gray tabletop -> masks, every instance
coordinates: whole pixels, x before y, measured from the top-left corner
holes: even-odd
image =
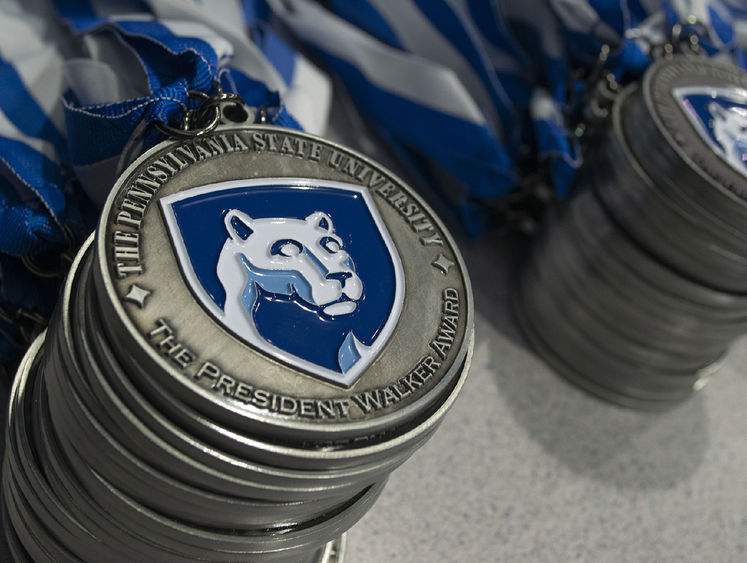
[[[392,475],[379,503],[349,532],[346,563],[415,562],[569,562],[747,562],[747,408],[747,342],[738,343],[707,387],[687,402],[664,414],[643,413],[612,406],[589,396],[559,378],[531,351],[510,314],[510,285],[514,262],[524,250],[520,245],[490,238],[482,242],[461,245],[473,280],[477,313],[475,353],[471,373],[460,397],[433,439]]]

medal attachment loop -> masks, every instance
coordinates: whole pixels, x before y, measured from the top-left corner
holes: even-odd
[[[198,107],[186,110],[182,117],[180,127],[174,127],[165,123],[155,122],[156,127],[163,133],[171,137],[193,138],[205,135],[215,129],[221,123],[225,121],[241,123],[251,120],[253,116],[244,103],[242,98],[238,94],[223,92],[219,86],[215,95],[211,96],[203,92],[192,90],[188,91],[188,99],[200,102]]]
[[[650,54],[653,59],[670,58],[675,54],[695,56],[700,56],[706,54],[701,47],[701,37],[707,36],[709,31],[708,25],[699,20],[696,16],[692,14],[672,25],[665,43],[652,45],[650,50]]]

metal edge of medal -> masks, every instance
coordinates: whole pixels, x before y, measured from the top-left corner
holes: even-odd
[[[747,230],[737,228],[747,216],[747,204],[729,190],[714,185],[712,179],[706,187],[692,182],[700,173],[696,170],[674,183],[668,178],[669,174],[657,167],[653,160],[644,171],[642,157],[634,150],[636,139],[634,134],[626,130],[625,121],[621,116],[621,105],[639,105],[634,98],[636,90],[623,92],[619,101],[613,108],[613,133],[608,141],[609,148],[623,150],[630,159],[618,163],[639,182],[630,188],[636,192],[636,196],[614,194],[615,186],[597,187],[602,199],[616,211],[627,232],[646,246],[663,261],[685,276],[723,292],[744,292],[747,286],[743,280],[747,269],[747,262],[743,250],[747,241]],[[625,204],[636,200],[635,207],[647,206],[645,212],[649,216],[658,211],[658,222],[639,220],[631,208],[625,211]],[[684,173],[690,168],[681,162],[670,164]],[[723,212],[725,206],[736,216],[728,221]],[[674,149],[661,147],[654,150],[673,155]],[[714,162],[721,158],[709,148],[705,146]],[[669,221],[671,233],[664,228],[663,221]],[[685,127],[692,128],[688,121]]]
[[[80,491],[73,506],[71,525],[78,526],[80,521],[111,547],[118,545],[123,549],[119,555],[109,554],[116,561],[127,561],[133,556],[150,556],[153,549],[165,549],[178,558],[184,547],[179,537],[185,533],[192,537],[189,526],[178,525],[167,518],[147,523],[149,510],[137,502],[137,497],[150,498],[149,492],[141,489],[135,470],[148,464],[135,447],[135,463],[115,488],[101,475],[91,472],[84,461],[90,454],[98,460],[94,465],[111,477],[124,467],[126,449],[135,445],[128,435],[124,441],[115,437],[125,414],[118,411],[120,406],[126,408],[132,396],[120,396],[123,387],[111,387],[111,382],[101,378],[101,370],[120,370],[116,357],[106,354],[116,352],[127,354],[120,341],[111,341],[100,329],[107,321],[98,310],[101,304],[96,302],[95,251],[90,238],[76,258],[56,313],[57,320],[47,338],[44,367],[56,373],[51,375],[54,414],[67,430],[59,429],[68,434],[64,447],[73,449],[72,465],[59,465],[65,455],[60,447],[44,451],[45,459],[54,466],[49,476],[66,491]],[[291,504],[281,502],[277,510],[291,509],[279,522],[291,525],[279,547],[276,537],[260,540],[254,547],[244,544],[254,555],[264,558],[265,548],[285,550],[284,560],[291,554],[314,548],[313,560],[340,561],[340,549],[333,541],[317,550],[320,540],[349,527],[367,511],[384,486],[384,476],[410,456],[433,432],[456,397],[467,375],[474,344],[472,325],[472,295],[461,263],[460,279],[465,283],[467,317],[458,354],[441,384],[411,417],[400,420],[382,441],[341,452],[320,464],[326,467],[336,459],[347,460],[338,478],[347,473],[346,465],[351,465],[348,492],[361,491],[347,501],[339,496],[321,502],[331,508],[320,507],[325,517],[309,529],[310,520],[294,532],[292,522],[319,514],[316,509],[303,508],[316,502],[298,500],[306,489],[292,489],[280,496],[288,499]],[[27,536],[25,542],[46,553],[57,552],[61,558],[71,537],[59,528],[61,544],[54,533],[43,538]],[[20,495],[16,504],[8,503],[6,510],[21,511],[34,522],[19,527],[18,533],[26,534],[43,523],[36,521],[37,509]],[[298,455],[304,449],[279,447],[269,443],[277,455],[289,455],[303,464],[320,455],[320,450],[306,452],[309,457]],[[221,551],[229,547],[216,535],[217,543],[195,539],[188,543],[205,555],[214,550]],[[454,256],[461,260],[455,245],[432,212],[423,206],[440,229],[440,235],[452,245]],[[115,514],[101,520],[98,507],[112,502]],[[179,513],[180,509],[169,504],[170,493],[158,490],[159,502]],[[310,495],[330,493],[322,478],[322,489],[308,481]],[[75,379],[69,387],[56,377],[71,370]],[[92,442],[101,443],[101,439],[107,439],[110,456],[103,455]],[[81,550],[90,555],[99,550],[96,542]],[[281,481],[295,472],[278,468]],[[39,372],[35,387],[45,389],[44,380]],[[126,536],[133,541],[132,550],[121,543]],[[16,529],[8,528],[9,541],[15,540]],[[258,442],[257,451],[248,453],[262,452],[269,445]],[[12,496],[19,494],[8,480],[7,485]],[[245,524],[267,526],[267,521],[251,522]],[[357,159],[367,161],[352,150],[348,152]],[[49,415],[39,409],[36,414],[43,419]],[[128,528],[122,536],[119,521]],[[83,484],[94,496],[84,494]],[[89,438],[80,440],[80,430]],[[162,453],[157,447],[150,455]],[[292,506],[303,507],[299,514]],[[340,471],[332,469],[330,476]],[[47,448],[53,443],[46,439]],[[121,372],[117,377],[127,379]]]
[[[23,495],[23,492],[3,490],[3,507],[5,523],[10,524],[14,522],[20,525],[5,525],[5,532],[11,551],[16,561],[30,561],[35,551],[42,557],[70,557],[71,555],[49,530],[46,525],[36,521],[37,509],[32,505],[26,505],[25,513],[26,517],[33,516],[31,522],[18,513],[17,502],[28,503],[24,496],[18,497],[16,501],[7,502],[8,494]],[[33,390],[29,388],[29,383],[39,381],[40,374],[31,372],[39,367],[39,358],[44,349],[46,333],[42,333],[34,341],[23,358],[19,366],[11,395],[12,400],[8,418],[16,419],[19,410],[26,411],[35,400]],[[341,515],[328,524],[333,530],[348,529],[350,520],[356,521],[366,512],[381,491],[384,483],[380,484],[361,497],[361,502],[356,502],[351,506],[352,512]],[[308,555],[309,562],[328,563],[341,563],[344,559],[345,536],[343,535],[316,549]],[[114,561],[127,561],[138,552],[142,557],[148,554],[136,551],[146,545],[153,546],[152,530],[148,528],[148,540],[141,536],[142,546],[131,555],[120,557],[110,551],[111,545],[101,547],[109,557],[115,557]],[[93,538],[89,532],[84,532],[78,517],[63,508],[63,513],[69,519],[70,525]],[[22,428],[16,430],[19,435],[11,439],[10,445],[17,443],[31,445]],[[91,517],[98,519],[104,515],[91,504],[88,508],[96,511],[83,519],[84,522],[92,523]],[[104,532],[103,537],[108,536],[110,540],[118,536],[115,532],[121,532],[121,527],[115,526],[109,534],[97,526],[99,533]],[[296,553],[306,550],[307,543],[305,542],[291,549]],[[40,524],[47,531],[39,536],[37,528]],[[16,456],[8,455],[5,463],[12,463]],[[80,499],[87,495],[83,489],[78,489]],[[36,489],[36,494],[44,494],[45,489]],[[50,497],[53,506],[62,506]],[[47,479],[41,473],[37,473],[39,479]],[[60,517],[48,513],[55,521]],[[286,557],[279,560],[275,556],[272,560],[285,561]],[[262,557],[261,550],[254,554]],[[297,555],[293,555],[293,562],[297,561]],[[130,529],[127,534],[137,533]],[[346,522],[337,522],[342,517]],[[268,538],[268,542],[274,542],[273,538]],[[27,536],[25,543],[21,536]],[[37,455],[29,451],[29,455]],[[308,535],[310,529],[303,534]],[[73,492],[76,486],[72,489],[67,489]],[[28,552],[29,546],[33,552]],[[71,478],[78,479],[71,474]],[[276,550],[273,544],[272,551]],[[12,481],[6,481],[6,485]],[[313,545],[313,539],[309,538]],[[57,552],[57,556],[51,555]]]
[[[560,275],[563,279],[565,267],[571,268],[567,273],[571,275],[572,263],[567,264],[558,257],[548,263],[548,256],[544,257],[543,265],[539,269],[535,259],[542,259],[542,250],[547,244],[540,241],[537,245],[533,259],[528,263],[522,275],[522,285],[518,289],[517,298],[514,309],[517,319],[529,338],[548,360],[560,373],[593,393],[629,406],[653,408],[666,407],[666,402],[659,403],[659,398],[666,401],[684,399],[692,389],[699,389],[705,382],[705,378],[713,372],[723,359],[724,353],[724,340],[714,343],[716,356],[710,363],[704,366],[697,365],[685,370],[688,374],[679,375],[675,373],[663,377],[664,388],[671,387],[665,383],[677,384],[662,396],[660,392],[644,391],[638,384],[629,389],[628,384],[633,383],[638,377],[631,378],[623,373],[620,379],[615,378],[611,380],[596,368],[590,371],[589,354],[595,356],[597,347],[605,343],[600,341],[593,345],[588,341],[588,337],[577,343],[581,348],[575,352],[576,345],[568,341],[570,327],[561,328],[561,324],[550,330],[551,339],[547,342],[543,333],[547,331],[546,323],[552,323],[566,318],[568,311],[564,314],[557,310],[557,306],[547,302],[543,306],[535,301],[541,297],[545,297],[542,291],[547,291],[556,295],[557,303],[562,303],[570,296],[566,293],[573,288],[574,281],[573,276],[562,282],[556,278],[549,285],[541,282],[535,290],[530,288],[538,282],[532,280],[538,275],[553,277],[549,270],[555,269],[555,278]],[[595,203],[601,208],[597,210],[598,218],[610,224],[607,228],[608,234],[618,240],[613,245],[616,254],[623,253],[611,262],[613,255],[595,254],[591,249],[588,257],[577,256],[566,247],[565,259],[580,260],[588,260],[596,255],[596,261],[587,263],[585,268],[599,267],[597,274],[601,275],[618,260],[620,265],[630,269],[648,263],[652,267],[657,265],[657,261],[651,262],[651,256],[636,245],[631,246],[634,240],[627,240],[628,228],[620,229],[620,225],[615,226],[618,207],[626,205],[615,199],[616,194],[605,193],[604,188],[613,189],[611,185],[598,186],[601,177],[594,176],[591,172],[598,174],[603,172],[609,176],[608,171],[600,169],[603,164],[595,161],[587,164],[584,184],[587,189],[583,196],[593,205],[592,199],[600,199]],[[656,269],[671,281],[677,281],[676,292],[660,284],[659,276],[647,281],[652,286],[642,288],[654,298],[665,297],[678,300],[677,309],[698,307],[702,310],[694,312],[703,327],[714,321],[719,328],[723,328],[724,334],[731,337],[739,331],[739,323],[731,320],[732,316],[724,310],[713,315],[705,311],[706,303],[710,301],[712,305],[722,308],[728,306],[728,302],[743,301],[738,294],[731,294],[700,285],[685,277],[679,277],[677,273],[669,270],[662,264]],[[552,246],[555,251],[560,251],[559,246],[567,245],[568,230],[576,230],[580,236],[583,230],[578,221],[571,218],[568,214],[584,202],[574,200],[567,204],[568,209],[556,219]],[[634,156],[630,153],[631,159],[623,162],[612,160],[612,166],[628,166],[631,172],[639,173],[633,178],[642,184],[634,186],[642,192],[638,196],[640,203],[634,195],[631,201],[645,206],[644,200],[651,195],[645,191],[656,188],[652,185],[642,183],[646,176],[637,168],[638,164]],[[580,310],[587,309],[585,315],[594,316],[594,308],[600,306],[599,299],[593,294],[585,294],[589,302],[581,301],[575,306]],[[575,242],[582,245],[574,252],[582,252],[585,247],[591,244],[597,244],[597,252],[602,252],[602,244],[606,246],[610,241],[595,243],[590,240],[584,242],[580,240]],[[666,196],[662,196],[666,205],[675,206],[669,212],[681,220],[683,211],[677,208],[675,202],[666,200]],[[609,286],[620,285],[620,281],[611,277],[603,283]],[[617,99],[613,111],[619,122],[620,100]],[[609,344],[619,345],[624,343],[622,338],[613,337]],[[613,127],[607,135],[620,135],[620,127]],[[650,387],[648,377],[644,376],[641,380],[645,388]],[[584,369],[573,365],[584,357]],[[615,141],[626,144],[625,139],[615,137],[607,141]],[[582,323],[579,329],[589,329],[588,323]],[[530,301],[526,294],[535,295]],[[681,392],[674,390],[682,384]],[[635,231],[636,224],[628,227]],[[596,193],[597,198],[592,198],[591,193]],[[605,195],[614,199],[606,201]],[[600,259],[608,264],[597,263]],[[612,361],[612,356],[603,362]],[[552,349],[560,345],[559,351]],[[582,194],[575,193],[577,199]],[[553,284],[560,283],[560,288]],[[645,237],[641,242],[645,245]],[[530,287],[523,287],[528,283]],[[588,230],[589,224],[584,227]],[[598,321],[604,320],[601,316]],[[705,209],[700,213],[709,211]],[[621,286],[621,290],[627,289]]]
[[[355,468],[353,473],[351,473],[351,479],[354,475],[356,479],[365,479],[367,474],[369,479],[373,479],[375,475],[380,475],[392,469],[406,459],[417,445],[421,443],[427,436],[428,434],[419,437],[414,445],[410,445],[399,453],[387,450],[385,450],[386,457],[381,463],[377,462],[373,465],[367,461],[365,469]],[[248,439],[239,443],[240,449],[233,447],[228,450],[240,455],[246,455],[251,449],[252,459],[255,462],[261,458],[265,452],[267,446],[255,440]],[[149,424],[161,425],[167,423],[160,413],[152,411],[153,415],[147,415],[147,412],[140,409],[138,412],[138,417],[146,416],[144,422],[148,423],[154,416],[158,416],[158,420]],[[330,478],[325,477],[321,482],[327,481],[329,487],[333,482],[329,479],[333,477],[336,479],[344,477],[345,472],[333,471],[329,475]],[[207,431],[212,431],[217,434],[225,434],[226,430],[212,426]],[[115,375],[120,373],[120,369],[116,364],[108,365]],[[278,464],[279,459],[273,457],[271,461],[276,468],[273,472],[276,473],[279,471]],[[214,440],[211,440],[211,445],[206,444],[200,448],[208,448],[205,452],[212,451]],[[308,464],[310,458],[306,457],[298,460],[298,464],[303,463]],[[91,333],[88,337],[98,340],[99,334],[95,333]],[[121,375],[117,375],[114,379],[123,379],[122,384],[126,383],[126,379]],[[184,431],[175,428],[172,432],[178,434]],[[296,472],[283,470],[284,472],[296,475],[300,475]],[[196,450],[190,450],[203,454],[202,450],[199,448]],[[218,469],[227,469],[223,466],[214,466]],[[292,461],[293,458],[281,460],[284,462]],[[131,392],[127,392],[132,400],[134,397]],[[142,402],[144,397],[135,400]],[[306,452],[308,457],[312,452]],[[242,437],[236,436],[237,440]],[[162,450],[156,448],[157,452]],[[129,385],[130,390],[134,389]],[[285,462],[282,466],[287,466]],[[381,464],[381,468],[376,467]],[[248,470],[252,470],[248,465]],[[309,479],[304,479],[308,483]],[[121,385],[119,390],[122,391]],[[177,409],[174,414],[178,413]],[[220,441],[225,444],[224,440]]]
[[[266,475],[263,479],[264,485],[257,484],[252,486],[253,495],[257,498],[268,498],[275,502],[282,502],[282,497],[297,501],[308,496],[312,498],[319,496],[321,487],[330,490],[325,494],[329,496],[332,492],[333,500],[322,501],[321,511],[328,510],[340,503],[344,503],[349,495],[365,486],[367,482],[373,482],[392,469],[391,464],[385,464],[383,469],[376,470],[376,473],[363,473],[357,471],[343,481],[336,485],[331,478],[335,476],[333,471],[329,479],[325,473],[317,478],[312,474],[306,474],[295,471],[269,466],[260,466],[253,462],[236,459],[235,464],[250,464],[234,476],[233,480],[243,474],[248,477],[252,475]],[[148,459],[159,461],[159,465],[170,470],[172,474],[178,459],[174,458],[172,462],[160,460],[167,450],[163,450],[163,444],[155,443],[149,457],[145,451],[138,447],[132,451],[137,455],[139,465],[146,464]],[[138,422],[138,414],[134,418],[130,415],[131,420],[138,424],[138,428],[132,428],[136,435],[143,435],[146,442],[151,440],[147,437],[154,429],[146,424],[148,420],[144,420],[145,426]],[[299,507],[315,512],[320,509],[316,509],[312,506],[317,503],[307,500]],[[188,436],[181,438],[184,434],[180,433],[178,429],[174,429],[176,440],[193,441],[192,437]],[[226,493],[231,492],[237,485],[235,481],[227,481],[225,487]],[[63,305],[69,306],[70,283],[68,289],[63,296]],[[115,403],[108,411],[117,417],[120,410]],[[139,441],[125,440],[126,448],[132,448]],[[399,457],[395,456],[394,462],[397,466],[404,460]],[[125,423],[126,418],[121,422],[114,422],[116,428],[126,428],[118,425]],[[206,444],[194,451],[203,448],[212,452],[212,447]],[[118,371],[117,365],[108,365],[108,370]],[[228,466],[214,466],[219,471],[231,468]],[[104,400],[103,406],[110,402],[99,395],[99,400]],[[169,448],[178,448],[178,444],[171,442]],[[290,478],[297,481],[296,485],[291,486]],[[216,459],[225,454],[215,452]],[[347,496],[339,496],[335,499],[335,494],[344,495],[347,490]],[[123,435],[120,431],[119,436],[126,438],[126,431]],[[181,459],[193,459],[189,456],[185,458],[182,453]],[[82,301],[79,297],[76,301],[79,306]],[[69,326],[66,322],[62,328],[67,327],[69,332]],[[189,478],[190,473],[184,473],[185,477]],[[404,455],[409,456],[410,451],[406,451]],[[127,409],[126,405],[121,405],[122,408]],[[83,274],[81,282],[86,278]],[[95,336],[89,333],[89,338]],[[251,493],[248,488],[245,493]],[[203,478],[197,480],[202,483]],[[344,486],[344,489],[340,489],[340,485]],[[269,480],[271,475],[276,476]],[[159,471],[154,467],[153,471]],[[81,336],[86,336],[82,332]],[[267,490],[263,494],[262,490]]]

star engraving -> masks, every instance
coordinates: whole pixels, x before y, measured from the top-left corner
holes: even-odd
[[[137,285],[138,284],[133,284],[124,299],[133,303],[137,304],[141,309],[144,308],[146,298],[150,296],[152,292]]]
[[[449,270],[455,263],[449,259],[440,252],[438,256],[432,263],[432,265],[439,269],[444,275],[448,274]]]

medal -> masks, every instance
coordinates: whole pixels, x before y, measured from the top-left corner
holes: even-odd
[[[173,136],[130,163],[113,187],[98,228],[77,256],[47,335],[28,352],[13,392],[11,452],[7,464],[20,468],[4,481],[14,549],[35,559],[45,552],[58,562],[68,551],[81,560],[194,560],[332,561],[341,548],[339,535],[361,517],[375,501],[388,475],[428,439],[457,395],[470,365],[473,323],[472,298],[462,260],[449,234],[424,202],[388,170],[352,150],[298,131],[262,124],[246,125],[252,113],[220,93],[184,119],[186,128],[169,130]],[[38,419],[38,432],[27,437],[29,416]],[[47,458],[53,470],[34,462]]]
[[[680,272],[706,285],[726,291],[743,293],[745,289],[747,231],[744,226],[747,210],[745,185],[747,168],[743,159],[743,124],[747,124],[747,77],[735,67],[686,57],[679,57],[671,61],[661,61],[652,66],[639,87],[625,92],[615,109],[613,119],[616,142],[629,152],[630,158],[615,155],[612,159],[639,162],[644,181],[630,181],[630,190],[615,190],[621,194],[615,197],[606,189],[602,195],[611,205],[625,210],[620,216],[628,232]],[[642,206],[647,206],[647,213],[658,218],[657,222],[635,220],[635,216],[643,213]],[[613,204],[612,197],[626,198],[625,202]]]
[[[747,331],[744,278],[747,264],[747,238],[745,234],[745,165],[741,157],[745,78],[739,69],[700,58],[679,56],[658,61],[649,68],[640,84],[631,85],[616,96],[606,128],[580,171],[573,197],[552,216],[522,274],[516,306],[518,318],[534,345],[560,373],[597,395],[628,406],[658,409],[683,400],[702,387],[720,364],[730,343]]]

